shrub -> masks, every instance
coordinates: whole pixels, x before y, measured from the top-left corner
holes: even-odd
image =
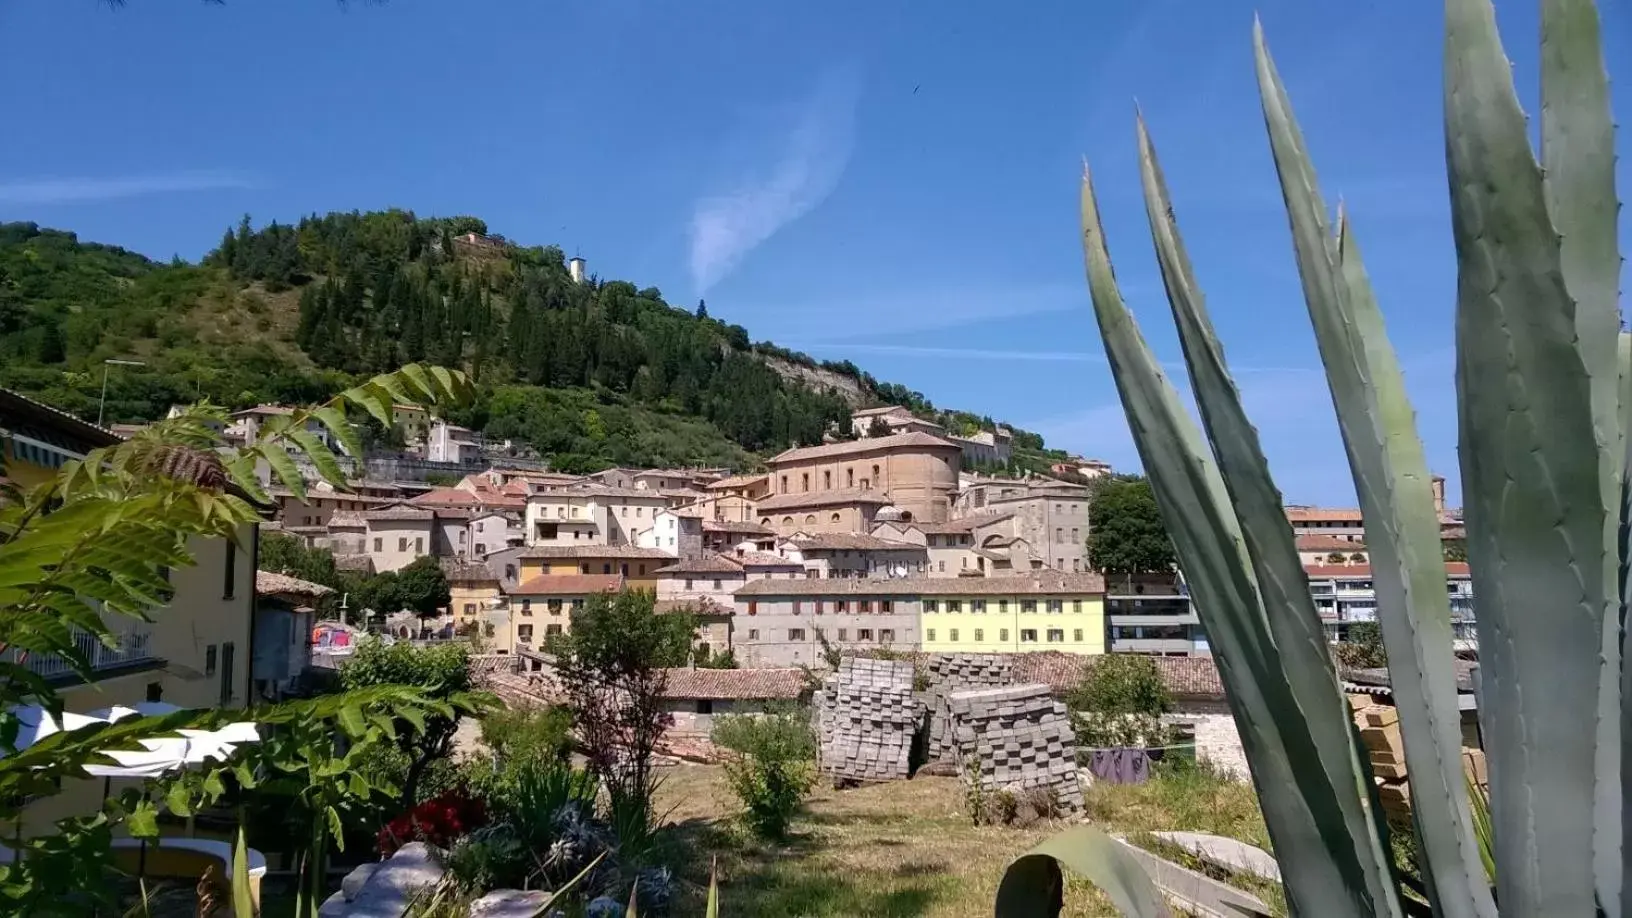
[[[515,760],[566,761],[571,749],[571,712],[564,708],[550,706],[508,708],[492,711],[483,718],[480,724],[481,740],[501,765]]]
[[[780,709],[758,714],[727,716],[718,718],[711,734],[715,744],[731,753],[724,767],[731,788],[746,809],[744,818],[750,829],[760,837],[782,838],[792,817],[815,782],[816,739],[810,725],[808,712],[798,709]]]
[[[487,809],[483,802],[459,791],[451,791],[426,801],[388,823],[378,834],[377,842],[381,857],[391,857],[402,845],[417,841],[448,849],[460,837],[487,824]]]
[[[1160,719],[1171,707],[1171,696],[1152,658],[1131,654],[1112,654],[1098,658],[1086,668],[1082,682],[1067,695],[1067,704],[1073,712],[1078,742],[1085,748],[1108,748],[1163,745],[1168,734]]]

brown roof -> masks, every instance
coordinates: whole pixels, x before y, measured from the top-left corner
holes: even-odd
[[[1055,595],[1076,595],[1103,594],[1105,590],[1104,578],[1100,574],[1043,571],[1030,574],[978,577],[920,577],[893,579],[834,578],[812,579],[768,579],[749,582],[735,592],[736,596],[872,595],[876,596]]]
[[[742,565],[728,557],[712,553],[706,553],[700,557],[680,560],[675,563],[659,568],[655,573],[727,573],[740,574],[744,571]]]
[[[881,505],[889,504],[890,500],[879,491],[855,488],[801,493],[772,495],[759,502],[757,506],[760,512],[862,503],[869,503]]]
[[[410,499],[409,502],[417,505],[480,508],[503,507],[524,507],[527,503],[523,498],[501,494],[491,490],[486,490],[479,494],[458,487],[438,487]]]
[[[1104,657],[1075,655],[1055,651],[1011,654],[1014,681],[1018,684],[1033,683],[1047,683],[1057,694],[1069,691],[1080,683],[1086,670]],[[1152,657],[1164,683],[1173,694],[1182,697],[1221,697],[1225,693],[1216,664],[1209,657]]]
[[[740,533],[766,535],[774,535],[774,530],[755,522],[747,521],[729,521],[704,519],[703,530],[707,532]]]
[[[712,598],[703,597],[694,599],[678,599],[660,600],[655,603],[654,610],[658,615],[684,611],[698,615],[713,616],[728,616],[732,614],[731,608]]]
[[[804,670],[794,668],[726,669],[686,668],[666,669],[667,683],[663,695],[668,698],[736,700],[791,700],[799,698],[804,692],[806,683]]]
[[[767,460],[771,464],[786,463],[905,448],[938,449],[961,453],[961,447],[944,439],[921,432],[914,431],[890,436],[832,443],[818,446],[790,449]]]
[[[711,490],[722,490],[748,487],[768,479],[768,473],[755,474],[734,476],[711,482],[705,487]]]
[[[342,528],[365,528],[366,522],[362,513],[355,511],[336,511],[330,517],[327,525],[329,529]]]
[[[549,494],[574,495],[595,497],[646,498],[662,501],[667,499],[662,492],[650,489],[622,488],[598,484],[574,484],[544,493]]]
[[[728,557],[747,567],[780,567],[802,569],[803,564],[773,553],[756,551],[742,551],[731,553]]]
[[[852,418],[859,417],[865,417],[892,412],[903,411],[908,410],[902,406],[892,406],[894,405],[853,410],[852,414]]]
[[[860,533],[819,533],[807,535],[800,535],[787,540],[795,547],[802,551],[811,550],[855,550],[862,551],[885,550],[922,550],[923,546],[910,542],[886,539]]]
[[[671,560],[675,557],[661,550],[628,545],[586,545],[582,546],[537,546],[526,548],[520,553],[520,557],[528,559],[607,558],[642,560]]]
[[[436,514],[433,510],[402,505],[398,505],[378,510],[369,511],[363,514],[364,518],[369,521],[430,521],[434,519]]]
[[[1285,508],[1286,515],[1289,521],[1295,524],[1314,521],[1333,521],[1358,523],[1362,521],[1362,512],[1355,508],[1326,508],[1294,506]]]
[[[457,558],[441,558],[439,563],[447,579],[451,582],[479,582],[492,581],[497,582],[500,578],[495,575],[490,566],[483,562]]]
[[[371,557],[366,554],[349,554],[335,553],[336,569],[369,573],[373,573],[373,565]]]
[[[1365,543],[1358,541],[1351,541],[1339,537],[1320,534],[1296,535],[1296,549],[1301,552],[1330,551],[1352,552],[1365,550]]]
[[[328,587],[280,573],[256,570],[256,593],[262,595],[282,595],[313,599],[334,592]]]
[[[969,533],[980,527],[1005,521],[1013,517],[1013,512],[1002,512],[976,515],[937,523],[920,521],[896,524],[905,527],[915,527],[927,534],[952,534]]]
[[[534,577],[510,591],[511,595],[586,595],[595,593],[617,591],[623,589],[623,579],[621,575],[570,574],[566,575],[543,575]]]
[[[1304,571],[1309,578],[1363,577],[1372,577],[1372,568],[1367,562],[1356,564],[1334,565],[1315,564],[1304,566]],[[1470,566],[1465,562],[1445,562],[1446,575],[1452,577],[1465,578],[1470,576]]]

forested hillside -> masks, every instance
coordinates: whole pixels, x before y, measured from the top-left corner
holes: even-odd
[[[690,310],[669,305],[657,289],[595,278],[574,284],[559,247],[522,247],[492,236],[476,217],[424,219],[403,211],[334,214],[256,228],[245,218],[200,265],[156,262],[122,249],[77,241],[75,235],[24,223],[0,224],[0,383],[94,418],[106,358],[140,359],[145,367],[118,367],[108,376],[108,421],[153,420],[172,404],[205,398],[230,406],[321,399],[356,377],[419,361],[466,368],[479,382],[483,397],[458,421],[535,448],[563,468],[591,469],[611,465],[752,464],[753,456],[818,441],[833,424],[846,431],[850,405],[840,394],[787,379],[765,363],[768,355],[816,367],[811,358],[767,344],[752,344],[746,329],[710,318],[703,303]],[[990,419],[936,410],[921,394],[876,380],[847,362],[820,365],[851,380],[868,401],[904,403],[957,429],[971,430]],[[1041,450],[1041,438],[1018,431],[1022,446]]]

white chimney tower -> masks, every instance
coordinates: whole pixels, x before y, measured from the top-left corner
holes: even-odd
[[[584,283],[585,275],[585,260],[581,257],[575,256],[568,261],[569,274],[575,284],[580,284]]]

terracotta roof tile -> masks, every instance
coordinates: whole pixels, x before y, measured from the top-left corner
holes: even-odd
[[[775,535],[774,530],[756,522],[748,521],[728,521],[705,519],[703,523],[703,530],[707,532],[736,533],[766,535]]]
[[[737,597],[750,596],[863,595],[908,597],[921,596],[1010,595],[1087,595],[1105,593],[1105,584],[1102,575],[1091,573],[1067,573],[1043,571],[1032,574],[982,577],[920,577],[892,579],[834,578],[806,579],[768,579],[749,582],[735,592]]]
[[[610,558],[640,560],[658,560],[671,561],[676,557],[661,550],[628,545],[611,546],[607,545],[585,545],[581,546],[535,546],[524,549],[519,556],[526,559]]]
[[[750,487],[756,484],[765,482],[768,478],[768,473],[734,476],[711,482],[705,487],[711,490],[724,490]]]
[[[466,507],[471,508],[507,507],[522,508],[527,503],[523,498],[500,494],[492,491],[486,491],[480,494],[457,487],[439,487],[410,499],[409,503],[424,506]]]
[[[1361,510],[1354,508],[1325,508],[1298,506],[1289,506],[1284,509],[1288,520],[1294,524],[1325,520],[1343,522],[1361,523],[1362,519]]]
[[[365,520],[370,522],[381,521],[413,521],[430,522],[436,517],[435,511],[426,508],[398,505],[378,510],[369,511],[363,514]]]
[[[484,562],[458,558],[443,558],[438,561],[449,582],[482,582],[491,581],[496,582],[500,580],[493,572],[492,568]]]
[[[730,553],[728,557],[747,567],[770,567],[800,569],[804,568],[801,563],[773,553],[756,551],[739,551]]]
[[[1360,541],[1351,541],[1339,537],[1320,534],[1297,535],[1295,539],[1297,550],[1303,552],[1328,551],[1356,552],[1365,550],[1365,544]]]
[[[773,495],[758,502],[757,507],[761,513],[783,510],[862,503],[882,505],[889,504],[890,500],[880,491],[856,488],[801,493]]]
[[[713,598],[706,597],[691,599],[670,599],[657,601],[654,606],[654,611],[659,614],[666,614],[683,611],[706,616],[728,616],[734,613],[730,607]]]
[[[906,527],[915,527],[927,534],[955,534],[972,532],[981,527],[1007,521],[1013,517],[1013,512],[1001,512],[976,515],[937,523],[933,522],[914,522],[897,524]]]
[[[331,588],[281,573],[256,570],[256,593],[262,595],[286,595],[314,599],[334,592]]]
[[[728,557],[719,554],[707,553],[699,557],[680,560],[674,563],[658,569],[655,573],[662,574],[695,573],[722,573],[739,574],[743,573],[743,565]]]
[[[796,536],[787,540],[789,544],[802,551],[857,550],[862,551],[907,550],[923,550],[923,546],[915,543],[881,538],[859,533],[818,533]]]
[[[1372,568],[1368,563],[1357,564],[1335,565],[1316,564],[1303,566],[1306,576],[1312,579],[1351,577],[1372,577]],[[1470,566],[1465,562],[1445,562],[1447,577],[1465,578],[1470,576]]]
[[[755,701],[760,700],[791,700],[799,698],[805,692],[806,680],[804,670],[794,668],[726,669],[666,669],[667,684],[663,696],[669,698]]]
[[[778,464],[905,448],[938,449],[961,453],[961,447],[944,439],[921,432],[914,431],[890,436],[846,441],[816,446],[791,449],[771,458],[768,462],[774,467]]]
[[[543,575],[532,578],[509,591],[513,595],[527,596],[532,595],[586,595],[602,592],[614,592],[622,589],[624,582],[621,575],[570,574],[566,575]]]

